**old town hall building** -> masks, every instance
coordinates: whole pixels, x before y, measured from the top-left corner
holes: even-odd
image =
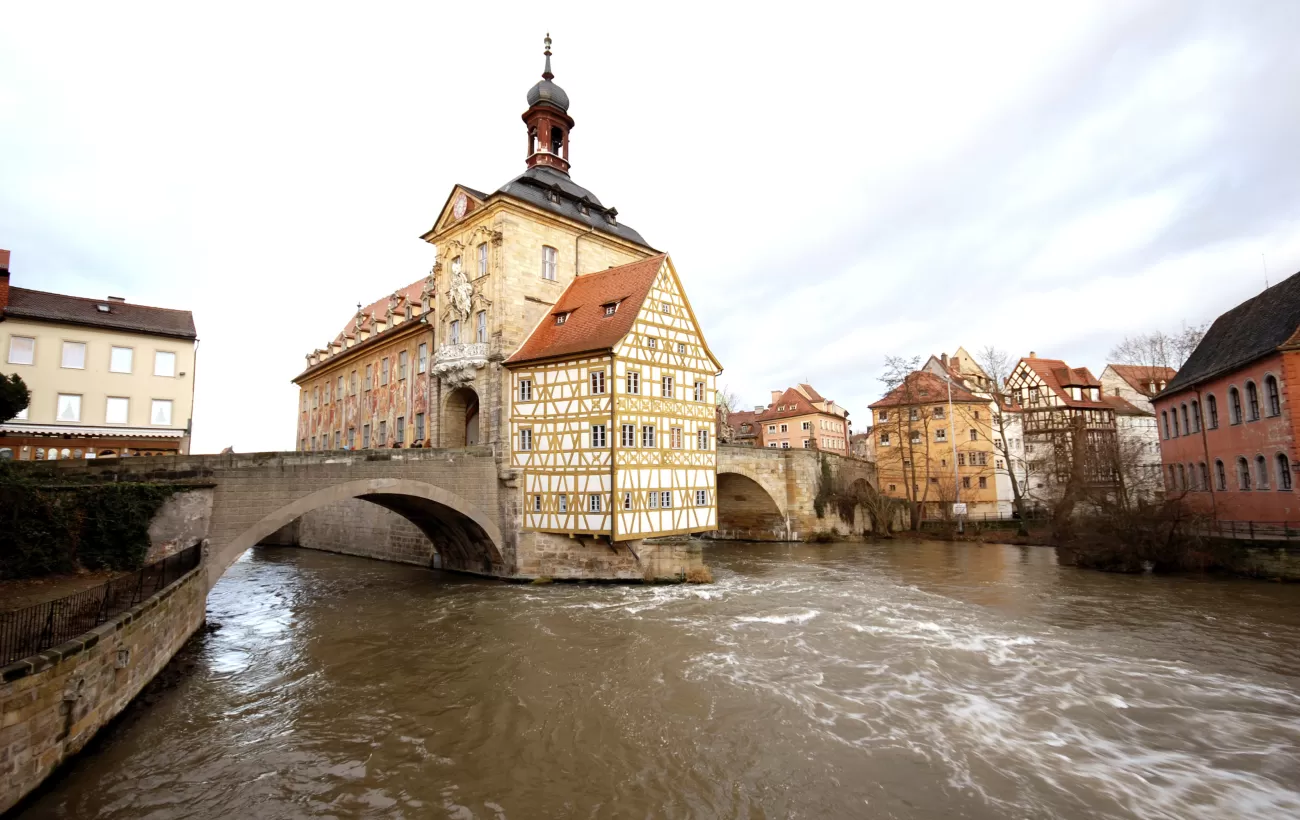
[[[436,247],[436,260],[429,275],[361,309],[326,347],[307,355],[307,367],[294,381],[301,388],[297,443],[300,449],[493,446],[506,467],[522,474],[525,530],[609,536],[613,541],[716,528],[714,425],[715,377],[722,369],[706,345],[672,262],[571,176],[569,98],[553,81],[549,36],[543,77],[527,93],[525,171],[490,194],[458,183],[423,239]]]

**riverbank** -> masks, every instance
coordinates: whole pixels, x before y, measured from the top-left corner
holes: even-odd
[[[0,612],[7,612],[46,602],[88,590],[130,573],[130,571],[100,570],[76,573],[53,575],[31,578],[0,580]]]

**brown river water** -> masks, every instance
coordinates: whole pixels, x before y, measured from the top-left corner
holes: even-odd
[[[513,585],[304,550],[258,548],[232,567],[210,596],[209,617],[224,627],[206,638],[194,673],[152,707],[135,709],[22,813],[22,818],[999,818],[1300,818],[1300,587],[1221,579],[1118,576],[1059,567],[1049,549],[933,543],[790,545],[731,544],[705,547],[718,582],[712,586]]]

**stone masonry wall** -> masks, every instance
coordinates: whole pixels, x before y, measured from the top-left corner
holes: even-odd
[[[418,528],[403,516],[363,500],[354,499],[327,505],[299,518],[297,543],[300,547],[420,566],[439,566],[438,557],[433,544]]]
[[[202,487],[174,493],[163,505],[149,526],[150,548],[145,559],[145,563],[152,563],[196,544],[208,537],[214,494],[213,488]]]
[[[3,717],[0,729],[0,815],[38,785],[63,761],[84,747],[97,731],[124,709],[204,621],[207,586],[202,565],[146,601],[72,641],[0,669],[0,707]]]

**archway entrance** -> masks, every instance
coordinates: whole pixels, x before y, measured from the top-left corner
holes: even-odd
[[[725,539],[742,540],[783,541],[790,539],[786,518],[777,502],[768,491],[753,478],[739,473],[719,472],[717,477],[718,529],[716,537]]]
[[[441,419],[441,447],[461,447],[480,444],[479,399],[476,392],[471,387],[460,387],[451,392],[445,403]]]

